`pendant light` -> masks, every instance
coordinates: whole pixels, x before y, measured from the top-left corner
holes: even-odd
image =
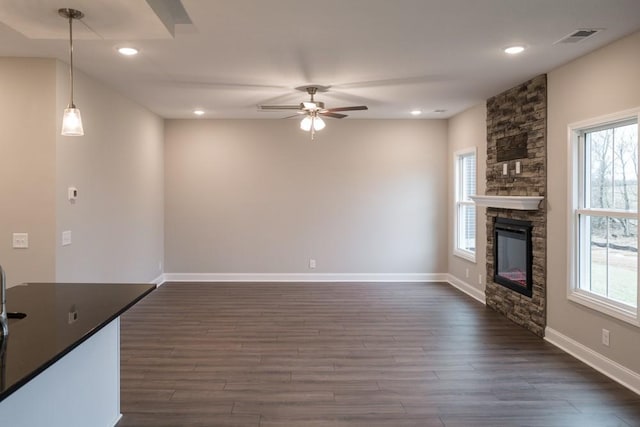
[[[74,85],[73,72],[73,44],[72,25],[73,19],[80,19],[84,17],[84,14],[78,10],[67,8],[62,8],[58,10],[58,14],[69,21],[69,42],[70,61],[69,65],[70,75],[70,101],[67,107],[64,111],[62,125],[62,130],[61,134],[65,136],[81,136],[84,134],[80,110],[75,105],[73,101],[73,89]]]

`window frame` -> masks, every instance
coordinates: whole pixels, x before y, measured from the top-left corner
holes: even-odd
[[[581,288],[580,283],[580,277],[586,275],[585,263],[580,264],[580,253],[585,247],[584,239],[580,233],[580,227],[585,225],[586,218],[593,217],[620,217],[640,220],[640,197],[638,197],[636,212],[632,212],[618,209],[586,208],[584,201],[587,191],[583,191],[587,156],[581,145],[585,144],[582,136],[588,131],[594,131],[622,125],[626,122],[631,122],[635,121],[640,131],[640,108],[627,110],[590,119],[570,124],[568,128],[568,193],[567,229],[568,235],[567,246],[568,250],[567,293],[568,300],[636,326],[640,326],[640,275],[638,275],[636,285],[638,290],[637,295],[636,307],[626,304]],[[640,267],[640,251],[636,256]],[[640,179],[635,185],[640,191]],[[640,248],[640,232],[637,243]],[[637,153],[640,159],[640,148]]]
[[[471,262],[476,263],[477,241],[477,208],[472,200],[460,200],[462,192],[463,178],[461,164],[463,158],[468,156],[473,155],[475,163],[475,184],[474,195],[477,194],[477,176],[478,172],[477,161],[477,147],[470,147],[454,152],[454,202],[453,206],[454,212],[454,228],[453,232],[454,236],[453,255],[457,256]],[[458,247],[460,231],[459,213],[461,206],[472,206],[476,208],[475,225],[475,230],[474,237],[476,250],[474,252]]]

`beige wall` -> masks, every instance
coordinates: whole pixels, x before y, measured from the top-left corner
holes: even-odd
[[[640,106],[640,33],[636,33],[557,69],[548,74],[548,204],[549,208],[548,225],[549,242],[547,259],[548,273],[548,326],[640,374],[640,329],[609,317],[567,300],[567,208],[568,189],[567,168],[567,126],[572,123]],[[611,347],[601,345],[601,328],[609,329],[611,333]]]
[[[57,149],[55,154],[56,172],[56,281],[125,282],[150,282],[162,273],[164,231],[163,192],[163,154],[164,126],[161,118],[81,73],[75,73],[75,104],[81,109],[85,134],[82,138],[59,136],[61,123],[59,119],[68,101],[68,70],[66,64],[57,62],[57,88],[59,100],[56,105]],[[80,194],[74,205],[67,200],[68,186],[76,187]],[[66,230],[72,231],[72,245],[61,247],[61,233]]]
[[[455,168],[454,161],[456,152],[465,149],[472,148],[476,149],[477,168],[476,172],[477,194],[485,194],[486,182],[486,104],[483,103],[467,110],[451,118],[448,123],[448,202],[449,212],[448,235],[448,272],[461,281],[476,289],[480,294],[484,294],[486,273],[486,208],[478,206],[476,214],[476,261],[472,262],[453,254],[455,242],[454,237],[455,215]],[[469,273],[467,278],[467,269]]]
[[[46,59],[0,58],[0,264],[5,268],[8,285],[12,286],[27,281],[52,281],[55,277],[55,249],[54,245],[55,223],[55,128],[55,103],[56,99],[55,82],[55,61]],[[14,232],[29,232],[29,249],[12,249],[12,236]]]
[[[68,71],[66,65],[50,59],[0,58],[0,196],[3,204],[0,219],[0,263],[5,268],[9,285],[37,281],[148,282],[162,274],[158,262],[163,261],[163,120],[80,73],[76,73],[76,103],[82,110],[86,135],[76,138],[59,136],[62,112],[68,101]],[[29,249],[11,249],[13,232],[29,232]],[[78,202],[72,206],[67,200],[67,186],[76,186],[80,191]],[[64,247],[60,246],[62,230],[72,230],[74,244]]]
[[[445,273],[447,268],[447,126],[446,121],[426,120],[331,120],[313,142],[294,120],[167,120],[165,129],[166,229],[165,252],[168,273]],[[308,269],[309,258],[317,259],[317,269]]]

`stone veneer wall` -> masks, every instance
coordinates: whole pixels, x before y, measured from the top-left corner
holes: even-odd
[[[545,196],[540,209],[536,211],[527,211],[493,208],[487,208],[487,273],[486,300],[487,306],[503,314],[508,318],[539,336],[543,337],[546,323],[546,150],[547,90],[546,75],[542,75],[489,99],[487,103],[487,144],[486,195]],[[493,282],[494,268],[494,220],[497,216],[532,222],[533,276],[533,294],[531,298],[527,297]],[[515,161],[521,162],[521,174],[515,174]],[[504,162],[508,164],[508,176],[502,174]]]

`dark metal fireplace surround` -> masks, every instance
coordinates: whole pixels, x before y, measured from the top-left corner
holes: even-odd
[[[532,275],[532,241],[531,236],[532,222],[496,217],[494,224],[494,260],[495,264],[494,275],[494,282],[531,298],[533,285]]]

